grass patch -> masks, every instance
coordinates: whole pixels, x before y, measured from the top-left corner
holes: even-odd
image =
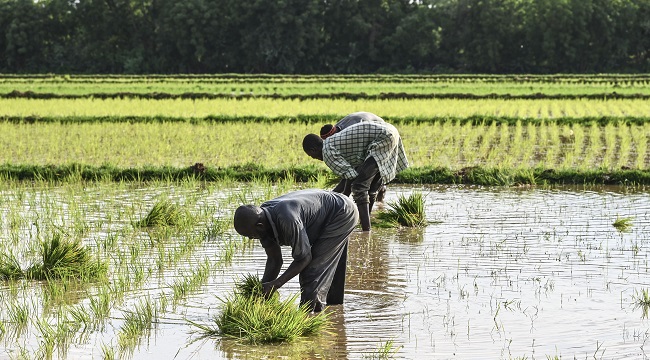
[[[24,271],[16,258],[13,254],[0,254],[0,279],[4,280],[25,278],[39,280],[45,280],[69,278],[92,280],[99,278],[105,275],[107,271],[107,265],[92,256],[89,250],[77,239],[73,240],[65,239],[61,233],[54,233],[50,239],[42,240],[40,246],[40,259]]]
[[[620,232],[629,232],[633,226],[632,222],[633,218],[629,217],[621,218],[617,216],[616,220],[611,224]]]
[[[191,215],[185,210],[178,205],[173,203],[167,199],[156,202],[152,208],[146,216],[146,217],[135,223],[135,227],[170,227],[184,225],[191,223]]]
[[[377,226],[381,227],[393,227],[397,226],[416,227],[422,227],[427,225],[428,223],[425,216],[424,208],[425,204],[424,195],[419,192],[414,192],[407,197],[401,194],[396,202],[388,202],[387,204],[389,208],[388,210],[378,213],[377,217],[380,222]]]
[[[264,178],[272,182],[279,182],[290,178],[297,182],[308,182],[317,179],[333,179],[325,166],[307,165],[278,165],[266,167],[248,164],[219,167],[206,165],[198,171],[196,167],[147,166],[143,167],[121,167],[109,165],[97,166],[86,164],[48,165],[24,164],[22,165],[2,164],[0,168],[0,178],[6,182],[13,181],[67,182],[94,181],[137,182],[197,180],[214,182],[223,181],[249,181]],[[650,184],[650,169],[615,169],[609,170],[585,168],[579,169],[558,170],[541,166],[533,168],[500,168],[496,170],[484,165],[458,169],[440,166],[413,166],[397,174],[392,184],[459,184],[496,186],[569,184],[586,185],[637,185]]]
[[[307,305],[300,306],[296,304],[298,293],[282,301],[277,293],[269,298],[261,296],[262,285],[259,279],[252,275],[247,275],[236,283],[233,294],[223,299],[222,312],[213,319],[213,326],[193,323],[205,336],[223,336],[241,339],[248,343],[255,344],[291,342],[303,337],[314,335],[326,329],[329,325],[328,313],[324,312],[312,315]]]

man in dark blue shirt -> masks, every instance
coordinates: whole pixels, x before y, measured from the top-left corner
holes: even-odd
[[[325,304],[343,304],[347,255],[348,237],[358,223],[358,214],[355,204],[348,197],[338,193],[323,190],[311,189],[292,192],[259,205],[242,205],[234,213],[234,227],[240,235],[259,240],[268,255],[262,280],[264,293],[269,294],[283,286],[286,282],[298,275],[301,289],[301,304],[309,304],[314,312],[321,311]],[[281,246],[291,246],[293,261],[282,275],[278,276],[283,263]]]

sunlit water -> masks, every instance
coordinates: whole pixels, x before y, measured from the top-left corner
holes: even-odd
[[[576,189],[527,189],[456,187],[440,186],[430,188],[390,186],[386,202],[394,201],[399,195],[421,190],[426,196],[426,216],[432,223],[422,230],[374,228],[370,234],[357,231],[351,236],[345,305],[330,307],[334,327],[330,334],[305,340],[295,345],[258,346],[242,344],[232,340],[201,337],[187,321],[208,324],[219,311],[220,297],[232,291],[233,280],[246,273],[263,274],[265,255],[259,244],[237,253],[231,265],[218,270],[201,289],[176,306],[168,306],[151,333],[132,354],[133,359],[337,358],[369,358],[388,341],[393,341],[394,358],[510,359],[515,358],[544,359],[557,356],[562,359],[613,359],[646,358],[649,324],[642,307],[635,306],[635,300],[644,289],[650,288],[648,256],[650,249],[650,194],[643,192],[624,192],[618,188]],[[91,331],[68,347],[66,356],[71,359],[101,358],[101,344],[116,344],[115,336],[122,323],[122,310],[143,296],[168,292],[167,286],[177,273],[177,269],[152,278],[143,288],[128,294],[124,303],[116,308],[103,330]],[[132,198],[151,200],[161,189],[146,188],[126,191],[109,206],[102,206],[100,190],[85,215],[99,221],[115,210],[117,200],[131,207]],[[23,341],[23,347],[38,346],[38,339],[25,335],[18,340],[4,335],[0,358],[17,357],[15,341]],[[221,238],[209,240],[191,259],[218,258]],[[229,216],[236,204],[225,204],[224,192],[209,192],[201,201],[219,203],[224,216]],[[618,218],[632,217],[633,226],[629,232],[621,233],[611,224]],[[281,289],[281,295],[288,296],[300,290],[296,278]],[[289,251],[285,251],[285,268],[290,262]],[[3,225],[2,241],[6,243],[6,229]],[[236,236],[231,229],[224,236]],[[188,268],[196,264],[188,261]]]

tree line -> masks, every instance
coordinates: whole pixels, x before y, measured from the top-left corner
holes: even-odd
[[[0,0],[0,73],[226,73],[432,73],[455,72],[478,73],[551,73],[650,72],[650,0],[197,0]]]

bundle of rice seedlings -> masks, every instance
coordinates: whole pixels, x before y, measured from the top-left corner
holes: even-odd
[[[620,232],[629,232],[633,226],[631,217],[621,218],[617,216],[616,220],[615,221],[612,225]]]
[[[235,283],[235,293],[237,296],[248,297],[261,297],[263,294],[262,283],[260,279],[256,276],[251,274],[246,274],[240,279]]]
[[[389,227],[394,226],[421,227],[426,226],[428,222],[425,217],[424,206],[425,203],[423,194],[419,192],[413,192],[408,198],[401,194],[396,202],[389,202],[387,203],[389,210],[379,213],[377,217],[381,222],[379,226]]]
[[[82,244],[80,240],[65,240],[60,233],[56,233],[48,240],[41,241],[41,261],[33,265],[25,272],[27,277],[42,280],[69,277],[89,279],[95,279],[105,274],[107,270],[106,265],[93,258],[88,250]]]
[[[163,227],[181,225],[190,222],[190,217],[188,212],[184,210],[179,206],[167,200],[162,200],[157,202],[156,202],[145,218],[136,223],[136,227]]]
[[[290,342],[299,338],[316,334],[330,326],[330,321],[326,312],[322,312],[312,315],[309,306],[296,304],[299,294],[294,295],[282,301],[277,294],[268,298],[262,296],[261,283],[255,276],[247,275],[244,279],[235,284],[235,290],[233,294],[223,300],[222,312],[213,319],[214,326],[204,325],[193,323],[206,336],[213,336],[217,335],[243,339],[247,342],[252,344]]]

